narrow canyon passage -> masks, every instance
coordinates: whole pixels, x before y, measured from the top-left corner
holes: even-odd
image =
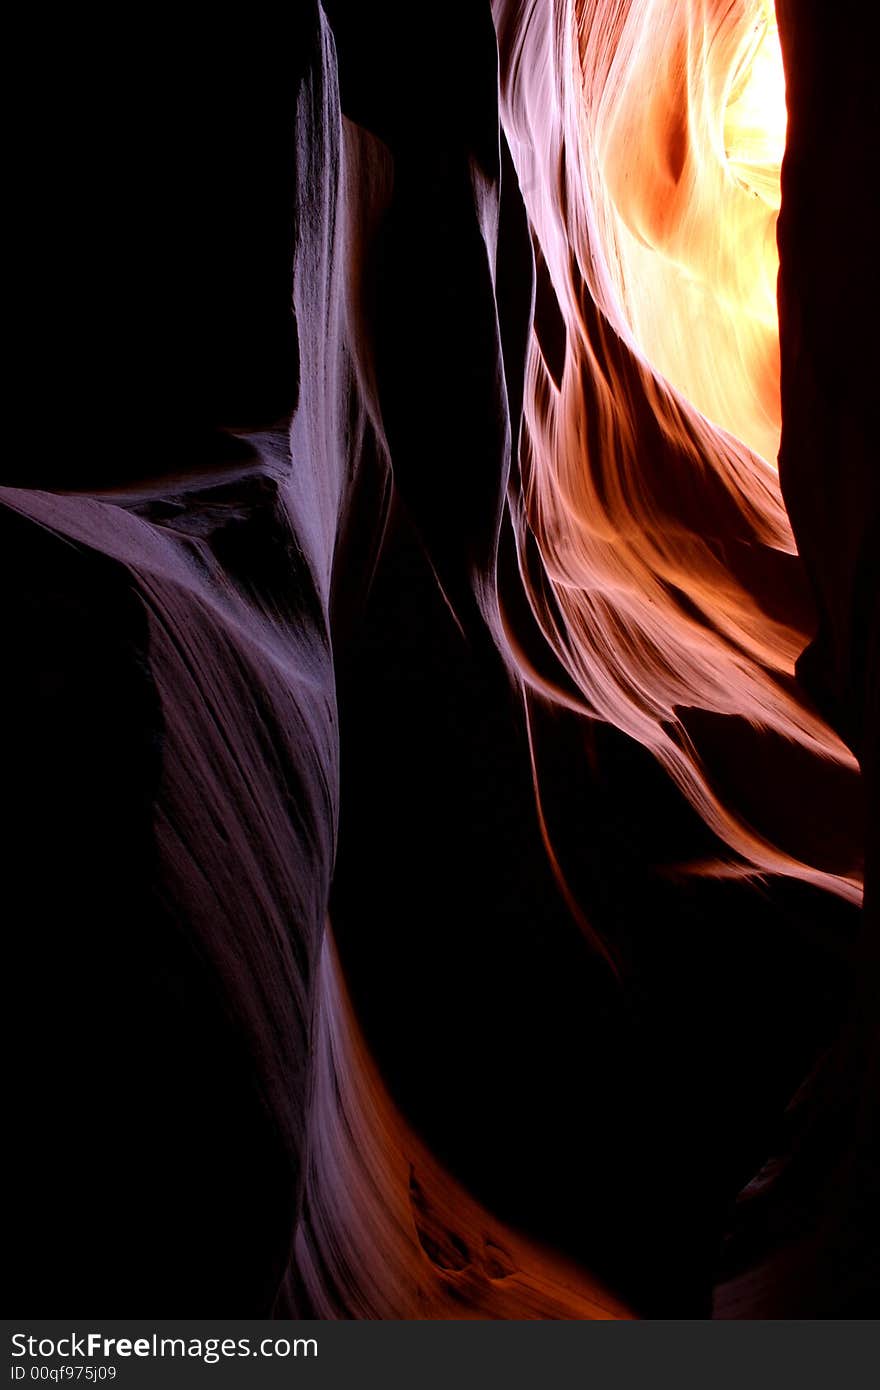
[[[113,70],[68,66],[63,32],[46,48],[39,82],[59,97],[76,162],[23,202],[45,234],[65,208],[63,299],[55,241],[38,245],[46,296],[33,304],[41,429],[6,467],[0,501],[9,644],[6,682],[9,961],[15,996],[19,1296],[49,1313],[81,1303],[115,1314],[369,1318],[858,1318],[876,1310],[876,1118],[878,597],[873,325],[878,319],[870,149],[877,95],[855,1],[499,0],[435,6],[306,0],[267,21],[218,18],[190,39],[163,13]],[[85,1210],[93,1240],[74,1239]]]

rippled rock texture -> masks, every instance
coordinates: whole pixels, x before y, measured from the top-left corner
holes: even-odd
[[[36,176],[24,201],[38,261],[23,360],[35,364],[40,423],[10,460],[0,500],[7,615],[7,930],[16,1017],[20,1308],[54,1313],[402,1318],[833,1317],[876,1311],[877,609],[874,371],[865,337],[878,312],[868,160],[877,105],[855,5],[711,0],[515,0],[429,6],[327,3],[211,24],[190,38],[159,7],[134,53],[97,72],[88,32],[51,34],[37,75],[58,132],[51,180]]]

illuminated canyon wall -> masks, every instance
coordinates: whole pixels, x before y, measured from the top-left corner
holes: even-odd
[[[78,155],[52,185],[44,225],[68,209],[65,290],[33,309],[34,342],[48,320],[59,372],[39,357],[42,435],[13,456],[1,496],[8,625],[9,900],[18,1004],[21,1230],[15,1256],[22,1298],[44,1311],[378,1318],[864,1317],[874,1305],[877,937],[877,570],[872,357],[862,344],[877,313],[867,160],[877,102],[853,7],[745,0],[512,0],[428,7],[326,0],[259,24],[218,22],[190,43],[158,15],[135,68],[72,80],[61,33],[46,60]]]

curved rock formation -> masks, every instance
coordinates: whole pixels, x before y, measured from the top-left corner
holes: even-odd
[[[70,310],[50,315],[62,369],[41,389],[46,445],[17,452],[0,495],[8,603],[9,891],[20,1066],[16,1107],[21,1223],[15,1255],[21,1306],[49,1313],[407,1318],[861,1316],[873,1307],[877,1169],[870,1144],[876,1109],[877,587],[870,362],[854,345],[877,297],[863,154],[876,112],[865,55],[819,1],[776,8],[757,0],[508,0],[434,8],[314,0],[266,23],[219,21],[191,41],[156,19],[135,69],[71,89],[63,34],[47,56],[82,163],[68,171]],[[834,167],[850,199],[843,255],[840,203],[823,192]],[[785,64],[788,128],[782,152],[779,52]],[[779,326],[773,301],[778,213]]]

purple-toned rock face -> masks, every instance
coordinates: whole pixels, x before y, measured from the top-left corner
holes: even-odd
[[[22,357],[41,404],[0,488],[6,602],[6,910],[15,1021],[19,1312],[373,1318],[861,1317],[874,1310],[877,936],[877,523],[870,325],[878,319],[870,170],[877,101],[855,2],[504,0],[433,6],[324,0],[267,23],[215,20],[190,41],[160,12],[137,50],[98,70],[88,33],[53,33],[34,81],[52,108],[58,169],[22,197],[38,262]]]

